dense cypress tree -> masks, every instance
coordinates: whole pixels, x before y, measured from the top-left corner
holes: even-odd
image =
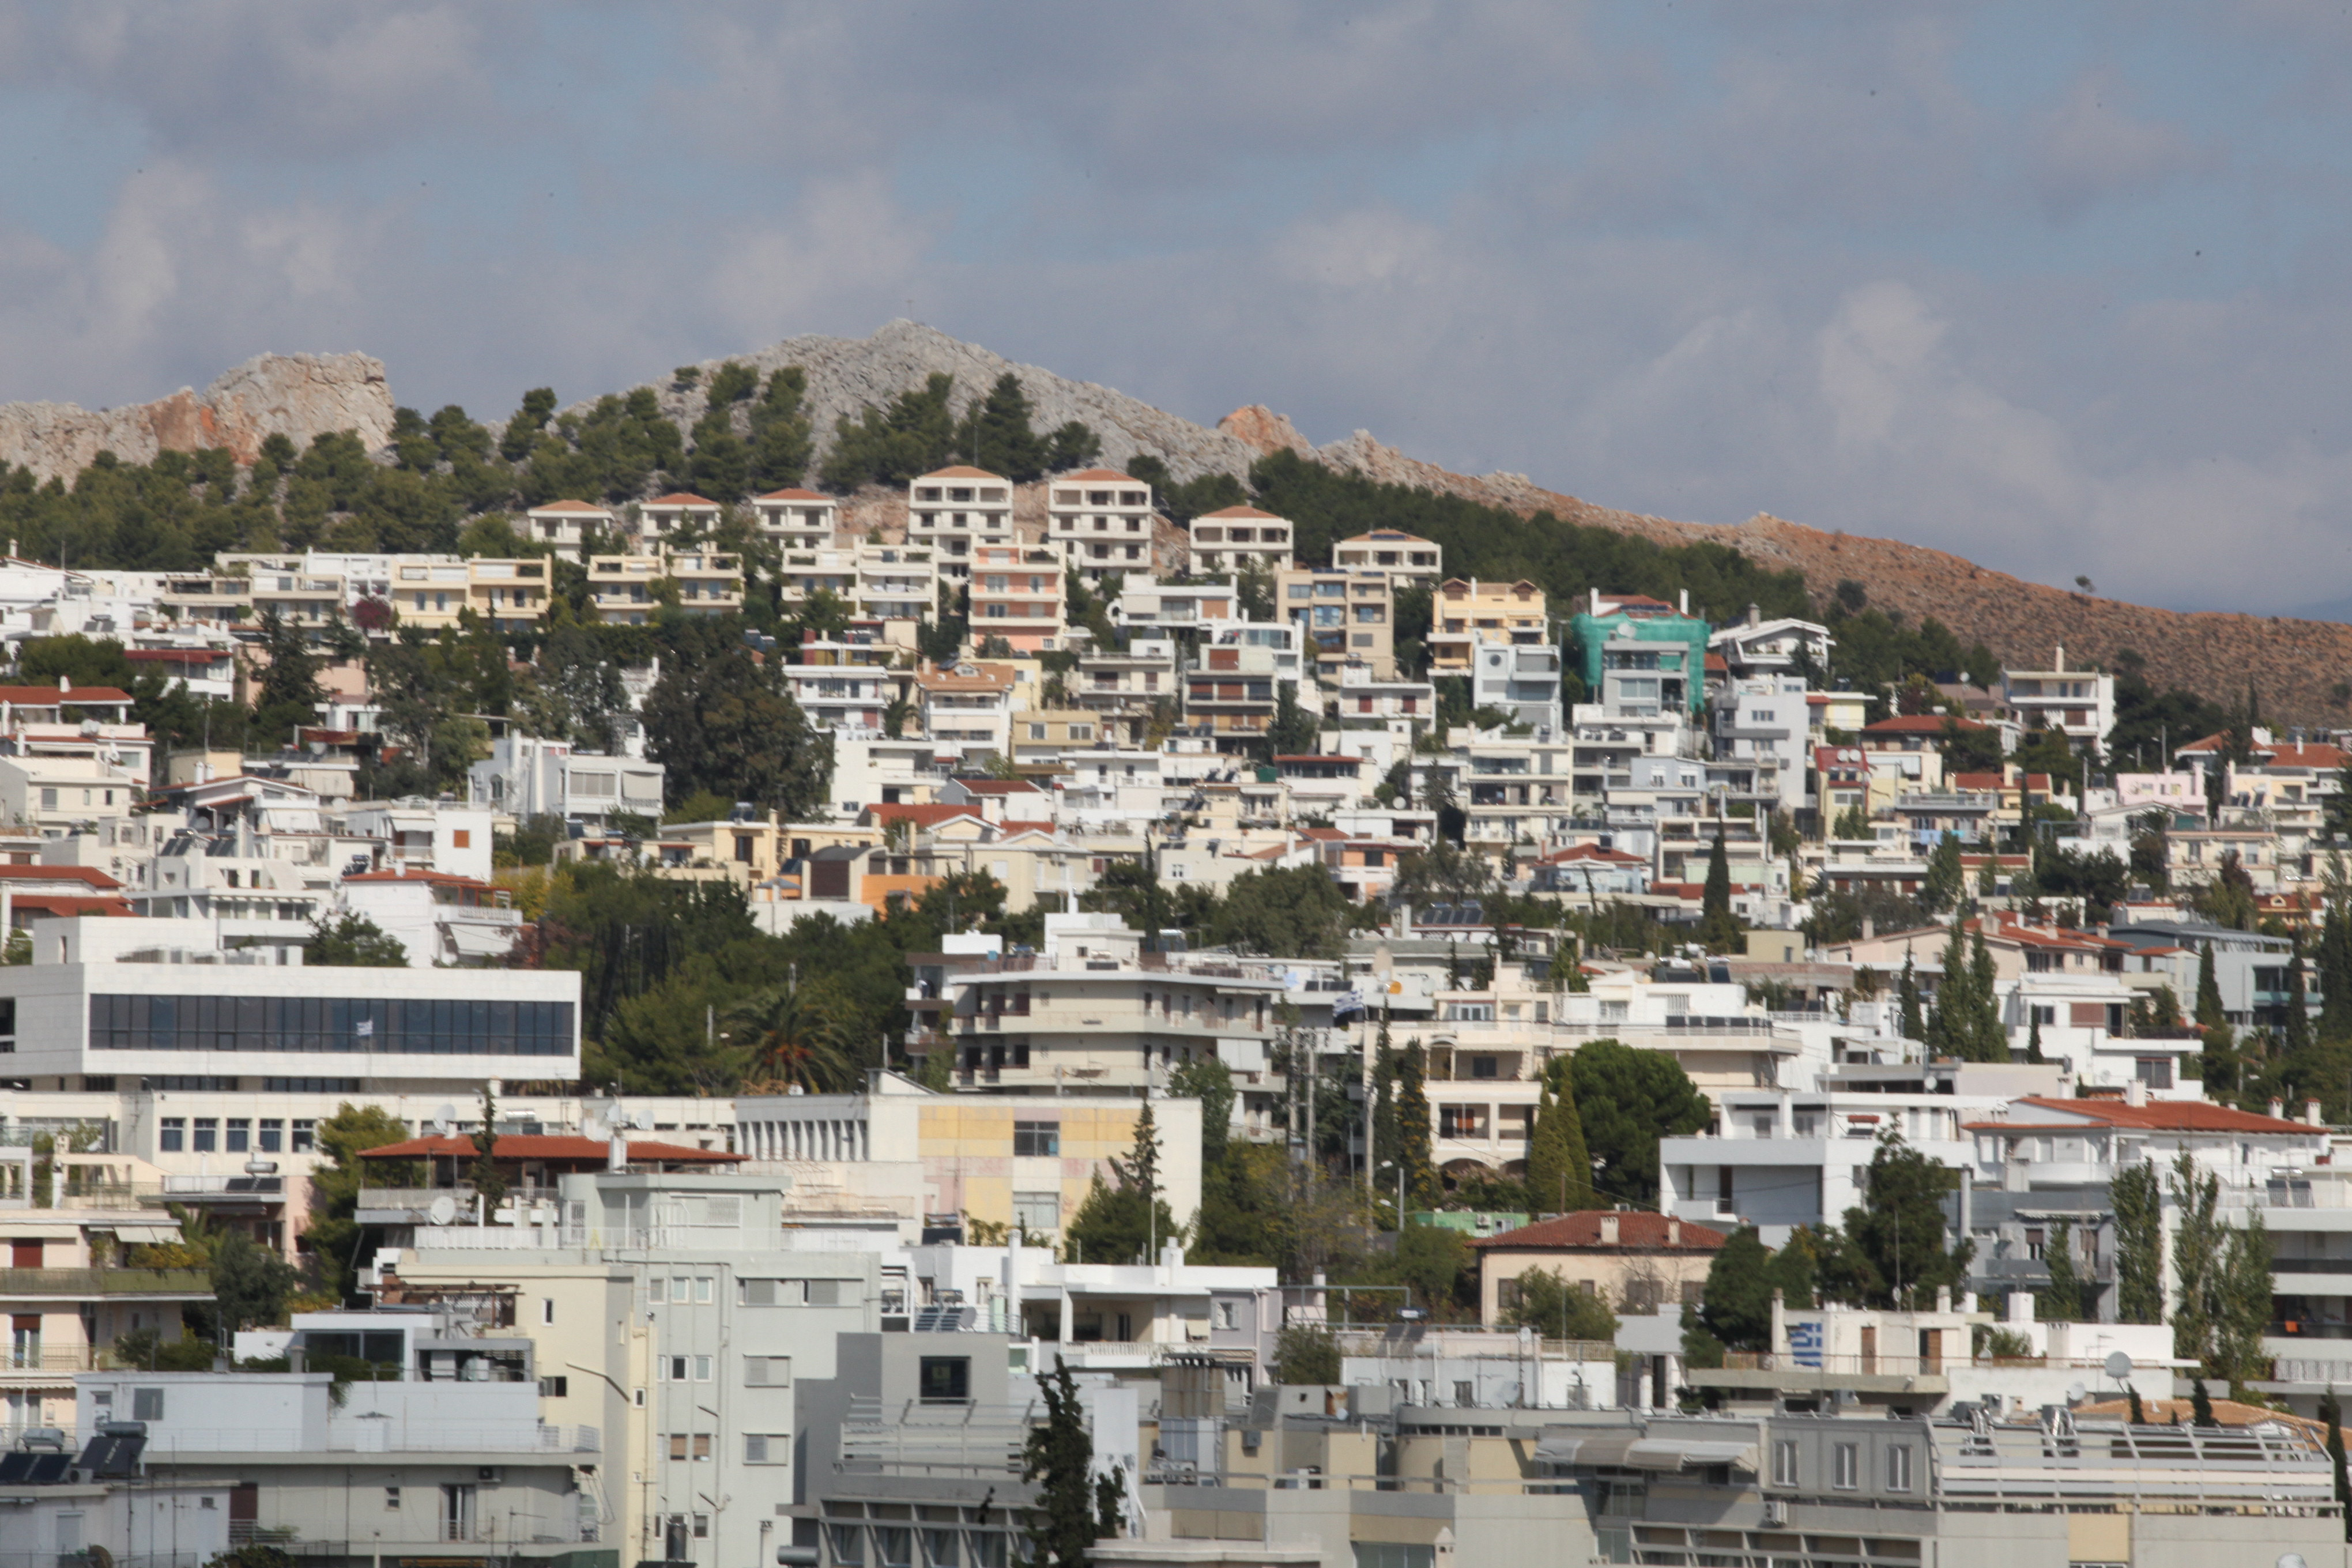
[[[2007,1063],[2011,1058],[2006,1032],[2000,1023],[1996,994],[1994,966],[1980,927],[1972,933],[1970,968],[1970,999],[1973,1014],[1972,1037],[1975,1060],[1990,1063]]]
[[[2308,1014],[2305,959],[2301,934],[2294,936],[2292,952],[2287,973],[2288,994],[2283,1036],[2284,1049],[2292,1057],[2306,1049],[2312,1043],[2311,1022]]]
[[[1086,1568],[1097,1529],[1094,1489],[1089,1474],[1094,1452],[1073,1377],[1058,1354],[1053,1373],[1037,1379],[1046,1407],[1046,1420],[1031,1429],[1024,1447],[1023,1480],[1038,1486],[1030,1532],[1033,1562],[1039,1568]]]
[[[1731,909],[1731,894],[1727,849],[1723,835],[1719,831],[1710,847],[1703,892],[1702,916],[1698,935],[1712,952],[1727,952],[1738,943],[1740,926]]]
[[[2145,1324],[2160,1323],[2163,1315],[2161,1200],[2160,1184],[2154,1164],[2143,1161],[2116,1174],[2110,1186],[2110,1200],[2116,1215],[2117,1235],[2117,1319],[2121,1322]]]
[[[1397,1099],[1397,1156],[1405,1174],[1408,1203],[1433,1208],[1439,1195],[1438,1184],[1432,1161],[1432,1126],[1429,1104],[1425,1092],[1426,1054],[1418,1037],[1409,1040],[1402,1058]]]
[[[1912,956],[1907,950],[1898,988],[1898,999],[1901,1033],[1906,1039],[1917,1040],[1923,1037],[1923,1023],[1920,994]]]
[[[2320,1037],[2330,1041],[2352,1037],[2352,920],[2347,920],[2342,900],[2331,899],[2326,912],[2316,960],[2317,976],[2321,992]]]
[[[2326,1447],[2330,1458],[2336,1500],[2345,1511],[2347,1540],[2352,1540],[2352,1474],[2347,1474],[2347,1448],[2343,1433],[2341,1404],[2331,1384],[2319,1402],[2318,1416],[2327,1428]]]
[[[2212,944],[2209,942],[2203,944],[2200,955],[2195,1014],[2195,1020],[2204,1033],[2200,1073],[2207,1095],[2229,1093],[2238,1089],[2239,1065],[2232,1027],[2228,1024],[2218,985]]]

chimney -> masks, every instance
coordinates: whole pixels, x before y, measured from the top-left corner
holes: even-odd
[[[608,1143],[608,1172],[616,1173],[625,1172],[628,1163],[628,1142],[625,1132],[616,1121]]]
[[[2280,1098],[2274,1097],[2269,1100],[2269,1115],[2273,1120],[2284,1120],[2284,1101]]]
[[[2053,668],[2057,672],[2063,672],[2065,668],[2063,643],[2055,646]]]
[[[1620,1241],[1620,1218],[1615,1213],[1602,1215],[1600,1222],[1600,1244],[1605,1246],[1618,1245]]]
[[[2011,1325],[2028,1324],[2035,1321],[2034,1299],[2030,1291],[2019,1289],[2010,1291],[2007,1298],[2006,1321]]]
[[[2147,1083],[2142,1079],[2136,1078],[2126,1081],[2125,1088],[2125,1101],[2127,1106],[2143,1108],[2147,1102]]]
[[[1760,625],[1760,609],[1758,604],[1751,602],[1747,607],[1747,624],[1751,626]]]
[[[1601,614],[1601,596],[1599,588],[1595,587],[1591,590],[1591,613],[1597,618]]]
[[[1951,1289],[1948,1285],[1942,1285],[1937,1287],[1935,1310],[1939,1313],[1949,1313],[1952,1310],[1952,1298]]]
[[[2311,1126],[2317,1127],[2325,1125],[2321,1110],[2321,1102],[2315,1099],[2308,1099],[2305,1104],[2305,1121]]]
[[[1685,616],[1688,616],[1689,610],[1687,587],[1679,590],[1679,613]]]
[[[1667,1220],[1667,1245],[1672,1246],[1678,1246],[1682,1244],[1682,1228],[1678,1217],[1668,1215]]]

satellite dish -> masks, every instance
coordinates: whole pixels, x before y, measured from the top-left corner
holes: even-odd
[[[630,1113],[630,1125],[638,1130],[651,1130],[650,1112],[640,1110]]]
[[[2070,1385],[2067,1391],[2067,1396],[2070,1404],[2078,1403],[2084,1399],[2087,1393],[2086,1385],[2078,1382]]]
[[[457,1206],[454,1197],[445,1194],[435,1198],[429,1206],[428,1214],[431,1223],[436,1226],[448,1226],[457,1216]]]
[[[2119,1350],[2111,1353],[2105,1361],[2104,1369],[2109,1378],[2117,1382],[2123,1382],[2128,1379],[2133,1369],[2132,1360],[2126,1352]]]

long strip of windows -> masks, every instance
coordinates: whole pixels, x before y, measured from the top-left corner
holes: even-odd
[[[92,1049],[566,1057],[573,1049],[574,1004],[565,1002],[132,994],[93,994],[89,1000],[89,1045]]]

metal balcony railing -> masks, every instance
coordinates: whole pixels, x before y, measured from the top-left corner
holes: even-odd
[[[209,1272],[195,1268],[159,1269],[79,1268],[0,1268],[0,1299],[43,1297],[100,1297],[152,1294],[156,1295],[209,1297],[212,1293]]]

